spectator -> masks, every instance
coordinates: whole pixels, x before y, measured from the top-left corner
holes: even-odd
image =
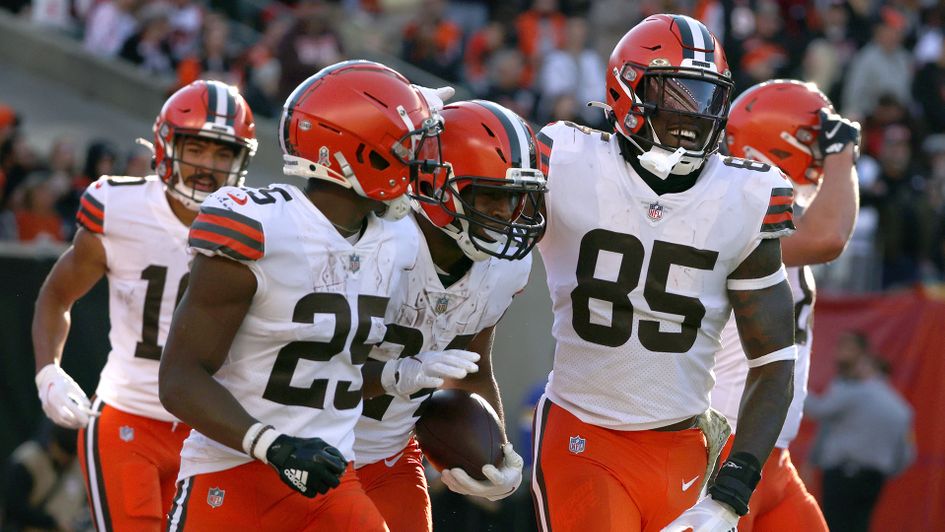
[[[898,125],[887,128],[879,159],[880,177],[871,187],[861,191],[862,206],[875,206],[878,213],[877,238],[882,263],[882,287],[887,288],[912,284],[920,281],[924,273],[932,268],[930,260],[930,248],[932,237],[932,211],[925,192],[926,184],[912,158],[911,133],[905,126]]]
[[[484,98],[504,106],[525,117],[531,117],[535,105],[536,97],[534,93],[523,86],[521,82],[525,66],[523,56],[516,50],[507,48],[496,53],[490,62],[490,83]]]
[[[255,115],[274,117],[279,111],[283,102],[279,101],[280,89],[281,66],[276,56],[276,50],[293,23],[292,17],[287,16],[271,18],[267,23],[261,38],[246,51],[244,61],[244,78],[246,82],[244,95]]]
[[[235,55],[231,53],[228,47],[229,43],[229,24],[227,20],[218,15],[211,15],[206,18],[203,35],[201,37],[201,47],[179,64],[177,69],[179,86],[185,86],[198,79],[206,79],[222,81],[229,84],[238,86],[242,84],[242,78]]]
[[[516,20],[516,28],[519,41],[519,49],[524,60],[522,85],[527,87],[531,86],[535,71],[539,67],[544,56],[553,50],[561,48],[564,44],[566,20],[564,16],[558,9],[557,0],[533,0],[531,9],[518,16]]]
[[[868,341],[863,334],[854,332],[841,337],[837,348],[838,376],[823,396],[809,395],[805,404],[805,414],[820,422],[820,427],[812,457],[814,463],[823,469],[823,511],[831,532],[867,532],[872,511],[887,479],[899,474],[911,464],[915,455],[912,433],[912,408],[889,383],[881,370],[884,363],[871,354]]]
[[[840,0],[831,0],[822,12],[822,22],[821,33],[815,36],[807,46],[804,55],[802,66],[804,80],[814,82],[833,102],[839,102],[841,98],[842,79],[847,66],[856,52],[857,44],[850,35],[849,26],[849,14],[844,2]]]
[[[193,0],[170,0],[171,8],[169,14],[169,25],[170,29],[169,42],[174,60],[179,61],[195,53],[200,42],[201,31],[204,27],[204,16],[202,8]]]
[[[788,51],[782,43],[783,39],[782,32],[783,23],[778,5],[771,1],[759,2],[754,12],[755,32],[742,43],[743,54],[740,60],[741,72],[735,87],[748,87],[770,79],[786,77],[789,65],[789,56]]]
[[[168,41],[170,29],[169,20],[170,9],[163,2],[146,5],[140,12],[140,30],[125,41],[119,55],[123,58],[137,65],[151,74],[162,75],[171,74],[174,68],[169,41]]]
[[[283,38],[275,54],[281,65],[281,73],[279,85],[280,101],[284,100],[296,86],[320,69],[343,59],[344,53],[340,37],[334,30],[333,10],[324,0],[301,0],[296,7],[296,23]]]
[[[458,80],[462,47],[462,31],[458,25],[446,19],[446,0],[423,0],[418,10],[417,17],[404,28],[402,58],[411,63],[437,76],[452,81]]]
[[[64,221],[55,208],[58,199],[47,172],[34,172],[23,182],[22,197],[14,211],[20,242],[47,241],[61,242],[65,241]]]
[[[880,16],[874,23],[872,41],[856,54],[850,65],[843,94],[843,102],[844,114],[858,120],[862,120],[872,112],[880,96],[889,93],[904,105],[910,101],[912,81],[912,55],[902,47],[906,21],[894,8],[886,6],[880,9]]]
[[[76,460],[76,448],[77,434],[75,430],[62,428],[44,419],[39,437],[25,442],[14,450],[7,462],[3,491],[5,522],[4,531],[47,530],[84,532],[93,530],[85,499],[85,491]]]
[[[585,124],[592,124],[600,121],[602,114],[599,109],[585,107],[588,101],[603,101],[605,95],[606,83],[604,77],[606,66],[597,52],[588,46],[587,22],[581,18],[569,18],[567,26],[567,35],[564,48],[550,52],[546,57],[541,69],[539,86],[542,91],[543,118],[547,118],[551,113],[552,104],[561,96],[571,96],[582,109],[577,113]]]
[[[464,74],[465,82],[475,94],[484,94],[488,88],[489,79],[487,66],[494,54],[504,46],[508,33],[505,23],[500,20],[493,20],[474,33],[466,46],[464,58]]]
[[[913,87],[913,91],[916,101],[921,107],[923,115],[929,128],[932,132],[941,133],[945,132],[945,46],[941,46],[936,60],[926,64],[917,72]]]
[[[133,35],[137,27],[137,22],[132,13],[137,5],[139,0],[105,0],[93,7],[86,20],[84,46],[86,50],[96,55],[107,57],[112,57],[116,56],[127,39]]]

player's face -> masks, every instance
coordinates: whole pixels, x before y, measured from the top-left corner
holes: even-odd
[[[180,155],[180,175],[184,184],[198,191],[205,192],[212,192],[224,185],[238,155],[238,149],[230,144],[196,137],[184,136],[180,141],[179,151]]]
[[[673,147],[682,147],[688,150],[697,151],[702,150],[712,132],[713,123],[711,119],[692,116],[698,114],[713,116],[721,114],[728,89],[706,81],[687,78],[661,77],[650,77],[645,82],[644,98],[648,103],[655,104],[657,109],[650,117],[650,121],[661,143]]]
[[[469,213],[471,219],[477,223],[472,226],[471,231],[488,242],[493,240],[485,232],[488,227],[503,232],[505,227],[490,218],[508,223],[513,221],[521,211],[523,196],[521,192],[508,190],[504,190],[500,187],[470,185],[464,188],[460,194],[466,205],[472,206],[473,212]]]

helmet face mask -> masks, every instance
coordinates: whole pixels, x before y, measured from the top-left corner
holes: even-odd
[[[454,219],[450,224],[453,230],[460,230],[463,234],[465,243],[460,246],[473,246],[468,250],[463,248],[467,255],[475,260],[483,260],[491,256],[511,260],[521,259],[528,254],[543,234],[545,227],[544,220],[540,212],[546,188],[543,174],[537,170],[523,170],[510,168],[506,178],[498,178],[471,176],[448,177],[444,185],[433,195],[454,200],[441,202],[443,210]]]
[[[241,186],[250,160],[248,148],[231,141],[220,140],[199,135],[178,132],[174,137],[174,149],[171,156],[167,158],[173,166],[172,175],[168,183],[169,189],[181,198],[197,204],[201,203],[207,196],[223,186]],[[209,166],[201,162],[208,157],[212,161]]]
[[[534,133],[525,121],[511,111],[495,103],[476,100],[451,104],[441,112],[445,121],[437,155],[448,162],[439,163],[425,155],[421,157],[427,164],[412,176],[411,197],[415,210],[455,240],[462,251],[471,259],[478,261],[494,257],[515,261],[526,256],[544,233],[545,221],[540,212],[546,187],[545,175],[538,169],[538,152]]]
[[[645,168],[664,178],[671,174],[685,174],[697,170],[717,148],[723,131],[734,85],[720,44],[703,24],[687,16],[662,14],[649,17],[629,31],[616,46],[609,61],[610,73],[607,80],[607,101],[614,123],[615,132],[623,136],[642,151],[641,162]]]
[[[166,101],[153,126],[154,138],[154,167],[157,174],[165,183],[169,192],[188,209],[197,210],[200,204],[208,195],[221,186],[242,186],[249,164],[257,149],[254,120],[251,110],[236,88],[217,81],[200,81],[193,83],[177,91]],[[228,169],[202,167],[184,177],[181,172],[182,165],[196,167],[184,159],[183,152],[186,148],[188,139],[194,139],[213,144],[201,144],[205,148],[215,152],[222,145],[230,146],[235,155],[229,160]],[[196,175],[204,172],[204,178],[197,178],[203,185],[193,186]],[[221,185],[215,176],[224,174],[225,178]]]

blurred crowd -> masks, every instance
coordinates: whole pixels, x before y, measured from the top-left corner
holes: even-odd
[[[863,155],[858,163],[862,206],[853,240],[841,259],[820,273],[828,286],[851,292],[943,281],[945,272],[945,9],[932,0],[527,0],[502,2],[495,0],[0,0],[0,5],[41,26],[75,36],[91,54],[128,61],[167,83],[168,91],[199,78],[213,78],[239,85],[257,116],[276,117],[289,90],[321,67],[348,57],[394,57],[467,90],[471,95],[499,102],[538,124],[564,119],[606,129],[601,111],[584,103],[604,100],[606,66],[609,52],[626,30],[651,12],[687,13],[705,22],[722,40],[739,91],[770,78],[789,77],[815,82],[843,114],[861,121],[864,129]],[[0,117],[0,173],[6,174],[0,232],[5,238],[29,239],[41,234],[68,240],[75,192],[96,170],[94,153],[106,152],[114,170],[127,173],[143,171],[138,153],[120,154],[93,143],[81,162],[74,139],[62,139],[44,158],[32,153],[10,129],[11,118]],[[53,235],[51,217],[58,215],[65,228]]]

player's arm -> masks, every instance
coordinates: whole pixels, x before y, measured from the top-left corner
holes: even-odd
[[[504,415],[499,388],[494,375],[491,358],[494,339],[494,325],[479,332],[472,339],[468,347],[470,351],[479,354],[478,371],[470,374],[461,380],[451,379],[444,383],[443,388],[456,388],[480,395],[492,406],[498,415],[500,429],[502,433],[502,441],[507,443]]]
[[[250,306],[257,287],[256,278],[246,265],[226,258],[197,255],[194,260],[187,289],[175,313],[161,360],[159,376],[160,401],[169,412],[210,438],[235,449],[242,450],[242,437],[257,421],[247,413],[231,393],[212,377],[226,359],[234,338]]]
[[[837,258],[845,247],[852,233],[859,207],[858,180],[854,163],[860,135],[859,125],[834,114],[821,110],[821,126],[818,138],[821,152],[825,154],[823,165],[823,179],[817,194],[802,216],[795,219],[797,231],[792,235],[782,239],[783,262],[788,266],[796,266],[825,263]],[[834,134],[828,138],[825,132]]]
[[[59,366],[63,350],[71,324],[71,309],[74,303],[88,292],[107,272],[106,253],[102,241],[93,233],[81,227],[77,231],[73,244],[57,261],[40,289],[35,305],[32,327],[32,337],[37,375],[36,380],[43,408],[48,417],[59,425],[74,428],[84,427],[88,422],[90,404],[84,392]]]
[[[749,370],[739,412],[739,428],[728,460],[723,464],[715,484],[710,490],[713,498],[731,505],[740,516],[747,513],[748,500],[760,476],[761,465],[766,461],[782,428],[793,394],[793,376],[796,348],[794,344],[793,307],[792,295],[782,267],[780,241],[773,238],[762,240],[757,247],[729,277],[728,296],[733,309],[740,338],[748,360]]]
[[[493,501],[499,500],[513,494],[521,483],[524,460],[516,453],[505,432],[505,421],[498,384],[495,379],[491,361],[492,348],[494,340],[494,326],[490,326],[477,334],[471,341],[469,346],[470,350],[480,355],[479,371],[461,380],[447,381],[444,387],[458,388],[481,395],[494,408],[498,415],[502,441],[503,459],[499,468],[490,464],[483,466],[482,472],[486,479],[481,481],[473,479],[467,472],[460,468],[447,469],[442,472],[442,480],[447,487],[456,493],[486,498]]]

